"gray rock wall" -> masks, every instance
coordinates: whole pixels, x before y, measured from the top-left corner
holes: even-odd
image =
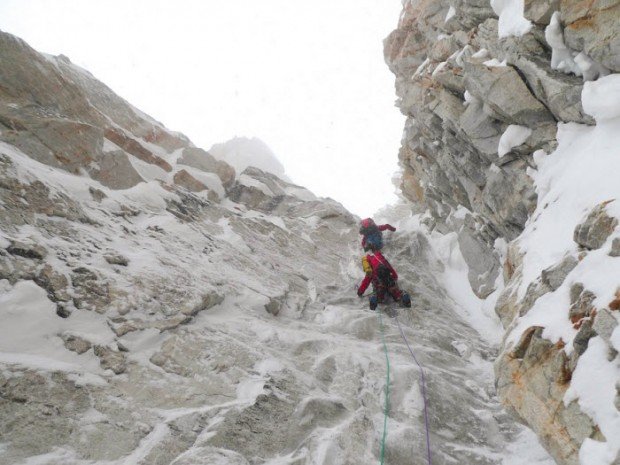
[[[537,21],[530,32],[522,37],[498,38],[498,20],[487,2],[407,1],[398,28],[385,39],[385,60],[396,77],[397,104],[407,119],[402,147],[399,156],[403,170],[402,191],[407,198],[426,207],[438,223],[446,223],[459,204],[469,209],[490,234],[483,238],[473,228],[469,232],[483,248],[492,249],[494,238],[501,237],[511,240],[517,237],[536,204],[536,195],[526,171],[532,164],[532,153],[540,148],[548,152],[556,146],[556,122],[567,121],[593,124],[593,120],[583,112],[581,101],[582,79],[552,69],[550,65],[551,50],[544,37],[544,27],[548,22],[549,5],[545,2],[528,2],[527,14]],[[522,125],[532,130],[529,138],[503,156],[498,156],[498,144],[501,136],[509,125]],[[589,42],[615,40],[616,32],[612,27],[611,38],[588,37]],[[564,15],[579,15],[562,2]],[[471,279],[472,288],[482,296],[480,283]],[[488,65],[493,58],[507,66]],[[453,8],[456,14],[446,21],[449,8]],[[484,286],[491,289],[494,283],[488,279]],[[604,43],[592,47],[605,50]]]
[[[496,279],[502,271],[505,285],[495,309],[508,331],[513,320],[529,311],[538,297],[556,290],[582,257],[566,256],[529,285],[525,297],[519,299],[516,292],[523,278],[521,271],[522,252],[515,241],[536,207],[537,197],[526,169],[533,166],[533,153],[541,149],[549,153],[556,147],[557,122],[595,123],[581,105],[582,78],[551,69],[551,48],[544,35],[553,13],[559,10],[565,42],[575,55],[580,51],[613,72],[619,71],[620,4],[616,1],[585,2],[574,0],[545,1],[525,0],[524,16],[532,22],[531,30],[523,36],[499,38],[497,17],[487,0],[409,0],[404,2],[398,26],[384,41],[385,61],[396,78],[397,105],[407,118],[399,158],[402,169],[401,188],[405,197],[431,214],[425,223],[440,232],[457,231],[461,250],[470,270],[469,281],[474,292],[483,299],[495,289]],[[574,403],[564,407],[562,400],[579,357],[592,336],[609,333],[609,326],[616,321],[607,309],[598,317],[592,316],[600,334],[588,322],[580,328],[572,358],[567,358],[563,349],[545,340],[533,326],[515,350],[502,353],[496,364],[498,388],[504,404],[535,430],[559,464],[576,464],[579,447],[586,437],[601,439],[596,426]],[[575,241],[586,249],[600,247],[617,225],[617,219],[606,217],[599,207],[575,231]],[[502,156],[498,154],[499,139],[510,125],[524,126],[531,131],[528,139]],[[510,243],[503,264],[494,242],[500,237]],[[578,295],[574,303],[576,317],[590,319],[590,308],[578,310]]]

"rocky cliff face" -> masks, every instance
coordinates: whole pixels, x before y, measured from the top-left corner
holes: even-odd
[[[581,140],[608,139],[617,131],[617,112],[594,111],[601,102],[584,107],[596,89],[616,89],[620,47],[620,6],[619,2],[539,1],[444,1],[406,0],[397,29],[385,41],[385,60],[396,77],[397,104],[407,118],[400,155],[403,194],[424,212],[426,225],[440,232],[457,231],[461,251],[468,266],[470,284],[478,296],[497,302],[496,311],[507,331],[502,352],[495,366],[501,401],[534,430],[559,464],[620,463],[618,437],[619,405],[620,376],[615,329],[620,319],[613,300],[619,282],[605,278],[608,269],[616,269],[618,209],[607,205],[619,196],[612,177],[604,175],[606,170],[617,170],[616,158],[606,157],[616,141],[606,147],[569,147]],[[577,391],[574,374],[586,372],[585,364],[594,364],[593,352],[599,350],[603,376],[609,377],[605,408],[612,422],[602,419]],[[557,188],[571,176],[570,162],[584,175],[573,180],[572,188]],[[587,274],[598,275],[596,292],[586,287],[580,280]],[[560,175],[549,166],[561,157],[567,168]],[[606,91],[610,108],[620,105],[617,93]],[[600,77],[600,87],[585,83]],[[590,346],[588,362],[579,361]],[[533,232],[538,229],[554,233],[546,236]],[[556,324],[565,328],[560,336],[554,329]],[[591,167],[582,157],[592,155]]]

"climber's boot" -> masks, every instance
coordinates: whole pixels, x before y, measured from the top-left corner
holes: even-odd
[[[411,300],[410,296],[407,292],[403,292],[402,296],[401,297],[401,303],[403,307],[410,308],[411,306]]]

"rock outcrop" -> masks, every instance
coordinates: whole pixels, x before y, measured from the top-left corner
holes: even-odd
[[[54,57],[39,54],[19,38],[0,32],[0,47],[4,71],[0,76],[0,140],[15,146],[39,162],[74,173],[87,173],[91,178],[112,189],[128,189],[142,182],[157,179],[171,183],[176,183],[190,190],[214,190],[213,184],[199,188],[197,183],[188,179],[191,175],[174,164],[178,151],[182,154],[180,163],[193,167],[200,171],[214,174],[224,187],[230,186],[235,178],[235,170],[223,161],[217,161],[205,151],[194,147],[184,135],[167,130],[163,125],[138,110],[122,99],[86,71],[76,66],[65,56]],[[220,197],[216,187],[210,198]]]
[[[602,306],[594,292],[567,278],[591,252],[611,244],[606,252],[612,257],[618,256],[619,239],[612,236],[617,232],[618,218],[606,211],[607,203],[589,206],[580,223],[568,225],[576,246],[535,275],[523,262],[527,250],[520,238],[527,224],[544,214],[529,170],[536,169],[536,157],[556,150],[557,123],[573,122],[588,126],[596,123],[582,106],[583,81],[599,74],[583,71],[583,78],[552,67],[552,53],[556,53],[553,33],[558,33],[565,56],[602,71],[619,72],[620,6],[617,2],[545,1],[525,0],[522,21],[532,23],[517,35],[504,29],[500,11],[508,2],[444,0],[438,1],[406,0],[397,28],[384,40],[385,61],[396,77],[397,106],[407,118],[399,156],[402,169],[401,184],[403,195],[427,215],[423,221],[436,232],[458,232],[460,250],[468,266],[470,286],[481,299],[498,292],[496,311],[508,333],[496,365],[497,388],[505,405],[534,430],[559,464],[577,464],[584,441],[606,441],[591,415],[584,412],[576,401],[568,402],[572,376],[589,343],[600,335],[606,342],[612,361],[617,355],[609,336],[619,319],[618,313]],[[542,326],[521,327],[518,323],[543,300],[561,294],[566,302],[565,320],[574,326],[575,333],[567,348],[562,340],[552,342]],[[510,140],[508,127],[523,127],[525,140]],[[513,21],[519,12],[511,11]]]

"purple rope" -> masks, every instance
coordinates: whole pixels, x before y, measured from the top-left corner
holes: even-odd
[[[428,464],[431,465],[431,455],[430,440],[429,429],[428,414],[426,392],[426,384],[424,370],[422,366],[418,361],[413,351],[408,342],[398,318],[396,314],[395,319],[397,323],[401,334],[409,351],[420,370],[421,376],[421,392],[423,397],[424,405],[424,416],[425,420],[426,440]]]

